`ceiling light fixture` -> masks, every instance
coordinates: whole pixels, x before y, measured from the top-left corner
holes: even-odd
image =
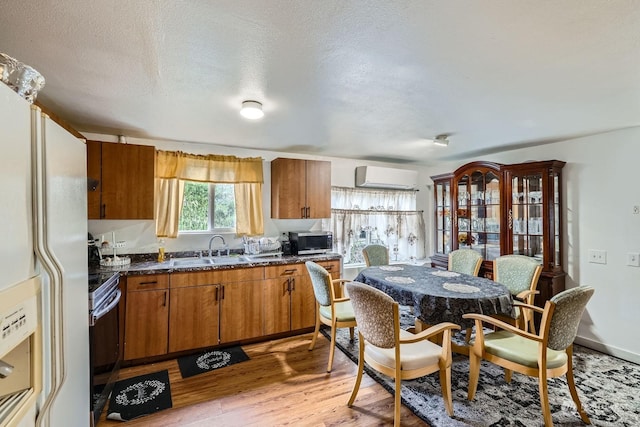
[[[239,113],[244,117],[248,119],[254,120],[262,118],[264,114],[261,103],[256,101],[247,100],[242,103],[242,107]]]
[[[434,142],[435,145],[442,146],[448,146],[449,143],[448,136],[444,134],[443,134],[435,137]]]

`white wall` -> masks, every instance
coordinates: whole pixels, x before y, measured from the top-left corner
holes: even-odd
[[[263,197],[265,236],[279,236],[282,232],[321,229],[321,220],[293,220],[271,219],[271,188],[270,184],[271,176],[270,161],[278,157],[299,158],[331,161],[332,176],[331,181],[334,186],[354,187],[356,166],[375,165],[399,168],[404,166],[366,161],[274,152],[204,144],[131,138],[127,137],[127,142],[132,144],[153,145],[160,150],[178,150],[195,154],[207,154],[234,155],[240,157],[261,157],[265,160],[263,165],[264,175]],[[157,252],[158,245],[155,233],[155,224],[153,220],[90,220],[88,224],[89,232],[98,239],[104,233],[106,239],[110,240],[112,231],[116,233],[116,241],[126,240],[127,247],[119,252],[123,254],[130,253],[146,253]],[[165,248],[167,252],[198,250],[206,249],[211,234],[181,234],[177,239],[166,239]],[[88,139],[112,142],[117,142],[117,136],[92,134],[85,133]],[[224,234],[225,241],[232,248],[242,248],[241,240],[231,234]],[[428,191],[420,191],[418,195],[417,209],[426,210],[425,205],[428,195]],[[426,190],[430,180],[427,174],[419,177],[421,190]]]
[[[588,305],[578,332],[577,342],[640,364],[640,344],[635,329],[640,323],[640,311],[637,306],[640,299],[640,268],[626,265],[628,252],[640,252],[640,216],[632,213],[633,205],[640,205],[639,175],[640,163],[640,129],[634,128],[531,148],[515,150],[473,159],[494,161],[500,163],[517,163],[530,160],[546,160],[555,159],[567,162],[563,170],[564,209],[563,213],[564,261],[567,288],[583,285],[593,286],[596,291]],[[589,263],[587,257],[589,249],[598,249],[607,251],[607,261],[605,265]],[[468,161],[462,161],[456,164],[429,169],[429,175],[453,170]],[[428,224],[432,224],[433,219],[429,215]]]

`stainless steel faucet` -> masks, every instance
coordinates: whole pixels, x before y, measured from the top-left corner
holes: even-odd
[[[229,250],[224,239],[222,235],[216,234],[211,237],[209,241],[208,252],[209,257],[213,256],[212,255],[212,244],[214,239],[219,237],[222,241],[222,248],[217,249],[217,256],[221,256],[221,249],[226,249],[227,253],[227,255],[229,254]]]

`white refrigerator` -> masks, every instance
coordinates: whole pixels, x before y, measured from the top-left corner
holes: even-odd
[[[0,425],[70,427],[89,426],[89,362],[87,244],[87,208],[86,149],[84,141],[75,137],[0,82],[0,259],[0,296],[11,294],[8,290],[19,288],[24,283],[35,277],[41,284],[38,324],[42,337],[41,349],[36,347],[39,358],[32,375],[41,375],[42,389],[18,419],[0,420]],[[3,379],[0,377],[0,397],[3,393]]]

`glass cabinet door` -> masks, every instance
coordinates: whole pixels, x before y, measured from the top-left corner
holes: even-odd
[[[544,231],[543,219],[544,215],[543,202],[543,175],[539,172],[518,176],[513,176],[511,181],[512,197],[511,219],[512,223],[512,253],[536,258],[539,262],[543,263],[544,251],[543,243]]]
[[[435,183],[436,211],[436,244],[435,253],[448,254],[451,250],[451,231],[452,227],[451,218],[451,185],[449,181],[444,182]]]
[[[470,175],[463,175],[457,182],[457,248],[470,248],[479,252],[487,262],[500,256],[501,209],[500,204],[500,177],[497,171],[474,170]]]

